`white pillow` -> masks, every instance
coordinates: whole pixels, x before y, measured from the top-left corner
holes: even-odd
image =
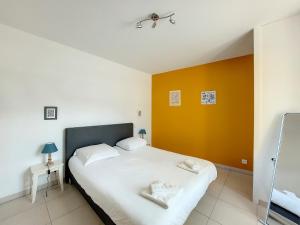
[[[98,145],[93,145],[77,149],[74,155],[75,155],[81,160],[84,165],[85,166],[86,166],[91,163],[96,161],[105,159],[115,157],[120,155],[117,150],[110,146],[106,144],[100,144]]]
[[[146,140],[141,138],[135,137],[131,137],[122,140],[116,143],[117,146],[125,150],[129,151],[134,150],[141,147],[146,146],[147,144]]]

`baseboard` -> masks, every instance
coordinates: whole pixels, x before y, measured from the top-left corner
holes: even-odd
[[[244,174],[253,176],[253,172],[251,171],[242,169],[229,166],[215,163],[216,167],[223,168],[221,169],[226,169],[236,172]]]
[[[18,198],[20,198],[30,194],[30,189],[25,189],[27,190],[24,190],[20,192],[7,196],[6,196],[2,198],[0,198],[0,205],[7,202],[14,200]],[[41,191],[47,188],[47,184],[42,184],[41,186],[40,184],[37,191]],[[51,187],[57,185],[58,181],[56,180],[52,180],[54,181],[49,182],[49,187]]]

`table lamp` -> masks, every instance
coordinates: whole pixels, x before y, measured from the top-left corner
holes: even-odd
[[[140,129],[139,132],[138,132],[141,138],[144,138],[144,135],[146,135],[146,130],[144,129]]]
[[[55,144],[56,143],[51,142],[53,143],[46,143],[42,151],[42,154],[48,154],[48,160],[47,165],[49,166],[53,164],[52,158],[51,157],[51,153],[53,153],[59,150],[57,148]]]

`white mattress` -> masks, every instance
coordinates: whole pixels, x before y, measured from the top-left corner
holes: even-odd
[[[274,188],[272,194],[272,202],[278,205],[295,214],[300,217],[300,198],[299,198],[293,193],[288,191],[284,191],[282,192]]]
[[[216,178],[217,174],[215,166],[209,161],[193,158],[200,161],[199,162],[206,168],[198,175],[176,167],[177,163],[189,157],[155,148],[149,146],[145,146],[135,151],[126,151],[116,147],[120,153],[119,157],[98,161],[85,167],[75,155],[70,159],[69,164],[70,170],[77,181],[86,192],[100,208],[102,208],[117,225],[183,225],[189,215],[194,208],[205,193],[210,183]],[[144,198],[139,195],[140,190],[146,187],[155,180],[160,180],[184,187],[182,194],[176,200],[175,204],[167,210]]]

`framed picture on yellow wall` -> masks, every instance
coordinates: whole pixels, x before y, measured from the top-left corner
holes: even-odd
[[[169,106],[181,106],[181,90],[171,90],[173,91],[169,91]]]
[[[202,91],[201,94],[201,104],[209,105],[216,104],[216,91]]]

